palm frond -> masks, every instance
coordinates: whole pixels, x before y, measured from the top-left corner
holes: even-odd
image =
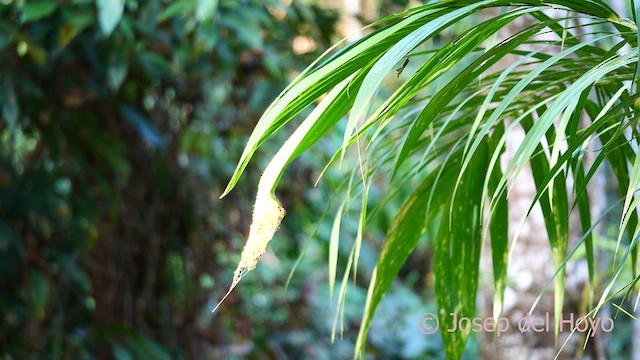
[[[640,158],[637,154],[638,86],[638,27],[635,18],[638,4],[633,1],[634,19],[623,19],[601,0],[500,1],[496,0],[474,1],[440,1],[395,14],[372,25],[372,33],[334,53],[330,51],[316,61],[275,100],[258,123],[247,144],[223,197],[233,188],[255,152],[270,136],[329,93],[283,146],[260,184],[253,219],[272,215],[260,213],[268,194],[272,197],[286,164],[308,149],[346,117],[343,142],[327,166],[341,160],[355,143],[359,154],[364,193],[372,179],[387,179],[390,189],[375,209],[368,212],[364,195],[358,237],[351,253],[343,287],[351,267],[355,273],[365,220],[391,199],[401,197],[403,204],[389,230],[373,273],[357,345],[358,355],[364,350],[367,331],[378,304],[421,237],[429,227],[440,225],[435,241],[435,293],[442,324],[451,312],[473,315],[478,281],[480,246],[483,236],[490,235],[494,273],[494,317],[501,313],[510,251],[508,235],[507,198],[523,168],[530,165],[537,193],[529,211],[538,203],[542,210],[556,274],[554,278],[556,325],[562,308],[564,293],[564,265],[575,250],[569,252],[569,215],[577,207],[589,269],[591,299],[595,285],[593,222],[587,188],[599,166],[609,165],[617,179],[622,206],[618,245],[627,233],[627,243],[613,265],[613,274],[593,311],[597,311],[617,290],[612,288],[626,262],[635,270],[640,229],[636,211],[640,181]],[[498,15],[476,25],[469,25],[458,37],[438,48],[425,50],[434,35],[446,32],[454,24],[465,24],[464,19],[487,8],[502,8]],[[447,358],[460,359],[466,342],[466,334],[442,332]],[[517,127],[526,134],[506,166],[500,164],[506,141]],[[384,100],[377,95],[387,78],[394,77],[401,66],[403,83]],[[513,23],[524,16],[531,24],[500,41],[493,41]],[[331,288],[335,281],[338,234],[333,234],[330,268]],[[550,18],[548,9],[566,10],[567,17]],[[587,152],[595,153],[596,160],[590,165],[583,160]],[[512,59],[504,70],[492,70],[506,58]],[[404,67],[408,59],[420,65],[412,72]],[[483,225],[485,203],[489,221]]]

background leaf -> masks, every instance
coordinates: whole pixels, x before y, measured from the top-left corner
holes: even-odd
[[[98,22],[101,30],[104,36],[109,36],[115,29],[121,20],[124,12],[125,0],[96,0],[96,3],[98,15]]]
[[[54,12],[57,6],[57,1],[39,0],[32,0],[30,1],[26,1],[21,15],[21,22],[26,23],[37,21],[49,15]]]

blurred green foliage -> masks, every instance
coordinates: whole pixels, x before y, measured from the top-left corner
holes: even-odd
[[[222,333],[235,330],[235,323],[218,326],[197,323],[207,315],[209,297],[225,258],[242,246],[249,197],[231,196],[222,207],[216,198],[228,178],[246,135],[263,109],[274,98],[292,76],[319,53],[292,56],[292,40],[299,35],[315,39],[318,49],[325,48],[331,39],[336,15],[307,2],[211,0],[147,1],[123,0],[23,1],[0,1],[0,276],[0,356],[18,358],[197,358],[208,354],[203,345],[227,343]],[[243,194],[251,194],[252,174]]]

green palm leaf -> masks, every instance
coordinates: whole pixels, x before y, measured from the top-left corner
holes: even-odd
[[[475,1],[439,1],[395,14],[371,25],[371,33],[335,52],[333,48],[309,67],[269,106],[249,139],[224,195],[232,190],[254,153],[270,136],[329,93],[312,115],[299,125],[272,168],[258,192],[273,195],[286,164],[311,147],[340,121],[345,121],[343,141],[327,167],[347,155],[355,143],[363,155],[354,171],[361,172],[364,192],[357,239],[349,256],[347,275],[356,271],[365,222],[393,198],[403,203],[388,232],[372,276],[356,351],[363,356],[367,331],[377,307],[396,275],[428,228],[439,227],[435,239],[435,267],[436,301],[440,315],[455,312],[465,316],[473,315],[478,282],[480,246],[484,236],[490,236],[494,274],[494,316],[500,315],[507,276],[508,254],[514,250],[513,241],[509,249],[507,198],[524,166],[531,167],[537,194],[529,209],[538,203],[541,207],[555,271],[554,286],[556,325],[564,298],[564,266],[575,250],[569,251],[569,214],[577,207],[589,269],[590,305],[596,288],[592,213],[586,190],[598,167],[610,166],[618,182],[622,215],[619,228],[619,244],[627,233],[627,244],[612,266],[611,277],[594,311],[621,289],[612,289],[625,263],[631,263],[635,275],[639,226],[636,210],[640,180],[640,158],[637,154],[638,76],[639,72],[637,6],[632,0],[633,20],[620,18],[603,0],[571,1],[567,0]],[[438,48],[424,49],[434,35],[444,32],[482,9],[500,7],[500,14],[476,25],[469,25],[458,37]],[[412,75],[404,70],[405,81],[384,100],[378,94],[386,79],[408,58],[419,65]],[[388,181],[389,190],[374,210],[367,211],[367,190],[374,177]],[[466,334],[442,333],[446,352],[449,359],[459,359],[464,351]],[[500,162],[508,138],[517,127],[525,131],[526,136],[504,168]],[[329,271],[332,290],[335,282],[341,207],[332,234]],[[496,34],[521,17],[527,17],[531,25],[494,44]],[[584,163],[584,154],[600,142],[593,165]],[[568,18],[551,18],[545,10],[553,8],[566,11]],[[491,71],[508,57],[512,59],[503,71]],[[482,217],[483,208],[489,211],[488,217]],[[573,25],[571,17],[581,19]]]

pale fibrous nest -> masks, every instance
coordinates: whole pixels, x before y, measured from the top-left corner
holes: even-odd
[[[213,310],[214,312],[237,285],[244,275],[255,268],[259,260],[266,251],[268,243],[273,237],[286,213],[280,202],[275,197],[273,193],[260,191],[265,188],[259,186],[258,194],[254,206],[249,234],[247,241],[242,252],[240,261],[236,268],[232,282],[228,291]],[[264,174],[261,182],[264,178]]]
[[[275,197],[272,193],[262,198],[257,197],[254,207],[248,240],[244,247],[241,255],[241,259],[234,273],[234,277],[232,287],[235,286],[240,279],[245,273],[254,269],[261,257],[265,252],[269,242],[273,237],[286,213],[280,202]]]

